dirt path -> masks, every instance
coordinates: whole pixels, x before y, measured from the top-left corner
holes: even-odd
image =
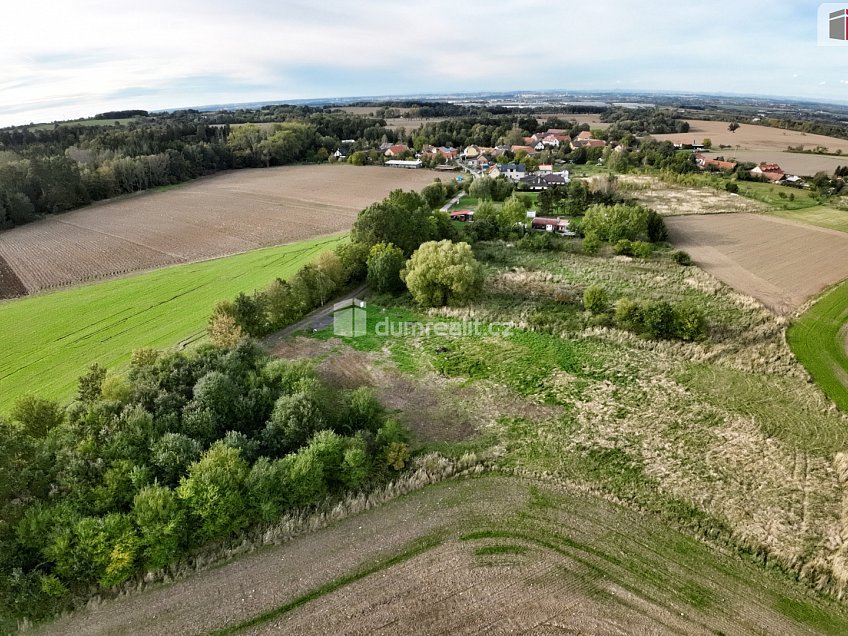
[[[368,285],[364,283],[355,289],[339,297],[333,299],[325,305],[313,311],[299,321],[264,338],[263,343],[267,349],[272,350],[294,333],[313,329],[319,330],[331,325],[334,307],[337,303],[363,295]]]

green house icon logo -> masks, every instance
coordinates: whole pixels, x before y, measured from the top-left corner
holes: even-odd
[[[357,337],[366,335],[367,330],[366,317],[366,302],[355,298],[351,298],[334,304],[333,313],[333,331],[335,336],[350,337]]]

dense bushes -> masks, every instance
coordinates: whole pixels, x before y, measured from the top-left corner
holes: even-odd
[[[0,602],[4,616],[37,618],[64,607],[73,594],[87,594],[93,586],[112,587],[143,571],[164,567],[209,541],[225,540],[254,523],[273,521],[286,511],[314,506],[324,499],[386,478],[410,456],[404,431],[396,422],[389,421],[373,395],[365,389],[340,393],[320,384],[307,364],[270,359],[255,345],[245,341],[232,348],[202,347],[192,354],[143,352],[135,358],[125,383],[129,389],[119,401],[98,397],[60,410],[53,402],[27,397],[18,401],[11,424],[0,422],[0,514]],[[88,373],[87,382],[92,386],[100,375]]]
[[[618,300],[614,308],[613,320],[617,327],[654,339],[678,339],[688,341],[702,340],[707,334],[707,327],[703,311],[698,307],[689,303],[673,305],[665,301],[650,301],[641,303],[626,297]]]

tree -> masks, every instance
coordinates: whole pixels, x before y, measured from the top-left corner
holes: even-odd
[[[705,138],[702,140],[702,144],[705,148],[710,149],[712,146],[712,142],[710,138]]]
[[[648,210],[646,214],[646,231],[648,239],[651,243],[656,243],[664,241],[668,239],[668,233],[666,225],[662,216],[653,210]]]
[[[422,189],[420,193],[426,202],[430,209],[435,209],[440,207],[445,201],[447,197],[447,190],[444,184],[441,181],[437,180]]]
[[[371,248],[367,261],[368,281],[376,291],[385,292],[395,291],[402,288],[403,284],[400,278],[400,273],[403,268],[405,260],[403,251],[391,244],[380,243]]]
[[[337,246],[335,251],[341,262],[345,275],[346,282],[353,281],[359,281],[365,278],[367,272],[366,262],[370,248],[368,244],[351,241],[346,241]]]
[[[526,208],[523,201],[517,196],[513,194],[503,205],[498,213],[498,219],[500,227],[507,231],[514,229],[520,223],[524,223],[527,217]]]
[[[224,308],[228,305],[232,305],[228,301],[218,302],[213,313],[210,317],[207,327],[207,333],[210,339],[216,346],[223,347],[231,347],[238,343],[245,335],[233,316],[230,312]]]
[[[482,269],[467,243],[454,243],[446,241],[424,243],[412,256],[402,273],[401,277],[418,303],[425,306],[441,306],[461,303],[471,298],[481,287],[483,278]]]
[[[693,341],[703,339],[706,335],[706,320],[702,309],[691,302],[687,302],[679,305],[675,308],[675,336],[685,341]]]
[[[732,133],[736,133],[734,132],[741,127],[739,123],[734,121],[735,122],[731,122],[728,126],[728,130]]]
[[[333,252],[323,252],[316,260],[315,264],[319,272],[332,282],[333,287],[337,289],[343,285],[346,281],[346,276],[344,267],[338,255]]]
[[[666,339],[674,336],[676,327],[676,319],[674,308],[667,302],[661,301],[647,303],[642,309],[642,319],[645,333],[648,337],[658,339]]]
[[[186,472],[187,468],[199,458],[203,449],[199,442],[181,433],[167,432],[152,445],[151,452],[151,462],[157,469],[157,473],[165,484],[176,485]]]
[[[622,204],[616,204],[611,206],[595,205],[587,209],[583,223],[583,229],[586,234],[595,233],[599,239],[614,243],[624,239],[633,241],[646,232],[647,215],[645,209],[638,206]]]
[[[317,432],[325,428],[325,421],[319,402],[319,386],[313,379],[299,382],[296,392],[278,397],[270,418],[262,434],[263,449],[274,457],[297,449],[302,446]]]
[[[94,363],[89,368],[87,373],[80,377],[78,389],[78,398],[81,402],[89,404],[98,401],[102,394],[102,384],[107,372],[106,368],[102,367],[98,363]]]
[[[145,568],[150,571],[159,569],[175,560],[180,554],[185,536],[185,514],[180,505],[180,501],[174,491],[164,486],[154,484],[145,487],[134,496],[132,514],[140,533],[142,561]]]
[[[391,243],[403,250],[405,255],[410,255],[421,243],[430,239],[431,227],[429,223],[430,210],[425,200],[418,193],[396,190],[381,202],[371,205],[360,213],[352,228],[351,237],[353,241],[365,244],[369,247],[379,243]]]
[[[199,461],[191,465],[187,476],[183,477],[176,493],[190,513],[199,523],[194,532],[198,542],[225,537],[247,525],[249,518],[247,504],[248,500],[246,482],[248,467],[238,451],[221,444],[215,444],[203,455]]]
[[[37,397],[31,394],[25,394],[16,399],[11,412],[11,419],[19,424],[25,434],[37,439],[45,438],[49,432],[61,424],[64,420],[64,411],[58,402]]]

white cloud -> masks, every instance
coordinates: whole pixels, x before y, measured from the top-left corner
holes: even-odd
[[[846,49],[819,49],[801,18],[807,10],[757,1],[745,3],[722,0],[690,6],[667,0],[646,5],[618,0],[591,3],[501,2],[432,0],[413,4],[381,0],[359,2],[289,0],[282,2],[203,0],[151,0],[135,5],[89,0],[6,0],[16,4],[4,8],[4,24],[15,24],[0,41],[0,125],[85,115],[112,108],[161,108],[225,102],[401,92],[562,88],[589,89],[614,88],[617,82],[631,89],[719,92],[791,93],[789,78],[797,78],[796,68],[843,69]],[[828,97],[828,90],[812,83],[805,96]],[[815,6],[809,7],[810,20],[815,19]]]

